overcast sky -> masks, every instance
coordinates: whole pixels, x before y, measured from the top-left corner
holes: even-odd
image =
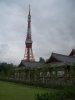
[[[22,59],[23,59],[24,55],[25,44],[25,40],[27,32],[27,22],[28,12],[29,8],[28,7],[30,2],[31,8],[31,14],[32,20],[31,18],[32,23],[30,24],[32,24],[31,28],[32,28],[33,49],[34,56],[37,61],[39,58],[40,57],[47,59],[49,58],[52,52],[64,54],[68,55],[72,49],[73,48],[75,48],[75,0],[0,0],[0,62],[6,62],[10,63],[19,64]]]

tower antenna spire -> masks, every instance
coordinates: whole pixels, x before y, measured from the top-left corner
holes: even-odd
[[[30,14],[30,3],[29,5],[29,16]]]

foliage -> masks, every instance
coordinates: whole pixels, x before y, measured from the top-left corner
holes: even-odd
[[[0,63],[0,76],[8,76],[10,70],[11,71],[14,67],[14,65],[13,64],[9,64],[2,62],[4,63]]]
[[[75,100],[75,87],[66,87],[68,88],[64,88],[63,90],[56,91],[56,93],[47,93],[40,95],[41,94],[37,94],[36,100]]]
[[[40,63],[44,63],[45,62],[44,58],[40,57],[39,60]]]
[[[39,81],[28,81],[18,80],[11,78],[7,78],[4,77],[0,78],[1,82],[2,81],[14,83],[18,83],[19,84],[31,86],[36,87],[46,88],[59,89],[64,89],[62,88],[67,86],[65,85],[66,86],[62,85],[59,85],[55,84],[57,85],[51,84],[49,84],[43,83]]]

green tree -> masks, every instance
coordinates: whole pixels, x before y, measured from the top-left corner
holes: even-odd
[[[44,63],[45,62],[44,58],[40,57],[39,60],[40,63]]]

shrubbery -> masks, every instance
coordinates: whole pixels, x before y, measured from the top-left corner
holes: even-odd
[[[69,88],[65,88],[62,90],[57,91],[59,92],[50,93],[42,94],[43,95],[37,94],[36,99],[37,100],[75,100],[75,87],[67,87]]]
[[[36,87],[49,88],[60,89],[64,89],[62,88],[67,86],[58,85],[50,84],[48,84],[36,81],[29,81],[19,80],[11,78],[7,78],[3,77],[2,78],[0,77],[1,82],[2,81],[5,81],[12,82],[20,84],[28,85]]]

